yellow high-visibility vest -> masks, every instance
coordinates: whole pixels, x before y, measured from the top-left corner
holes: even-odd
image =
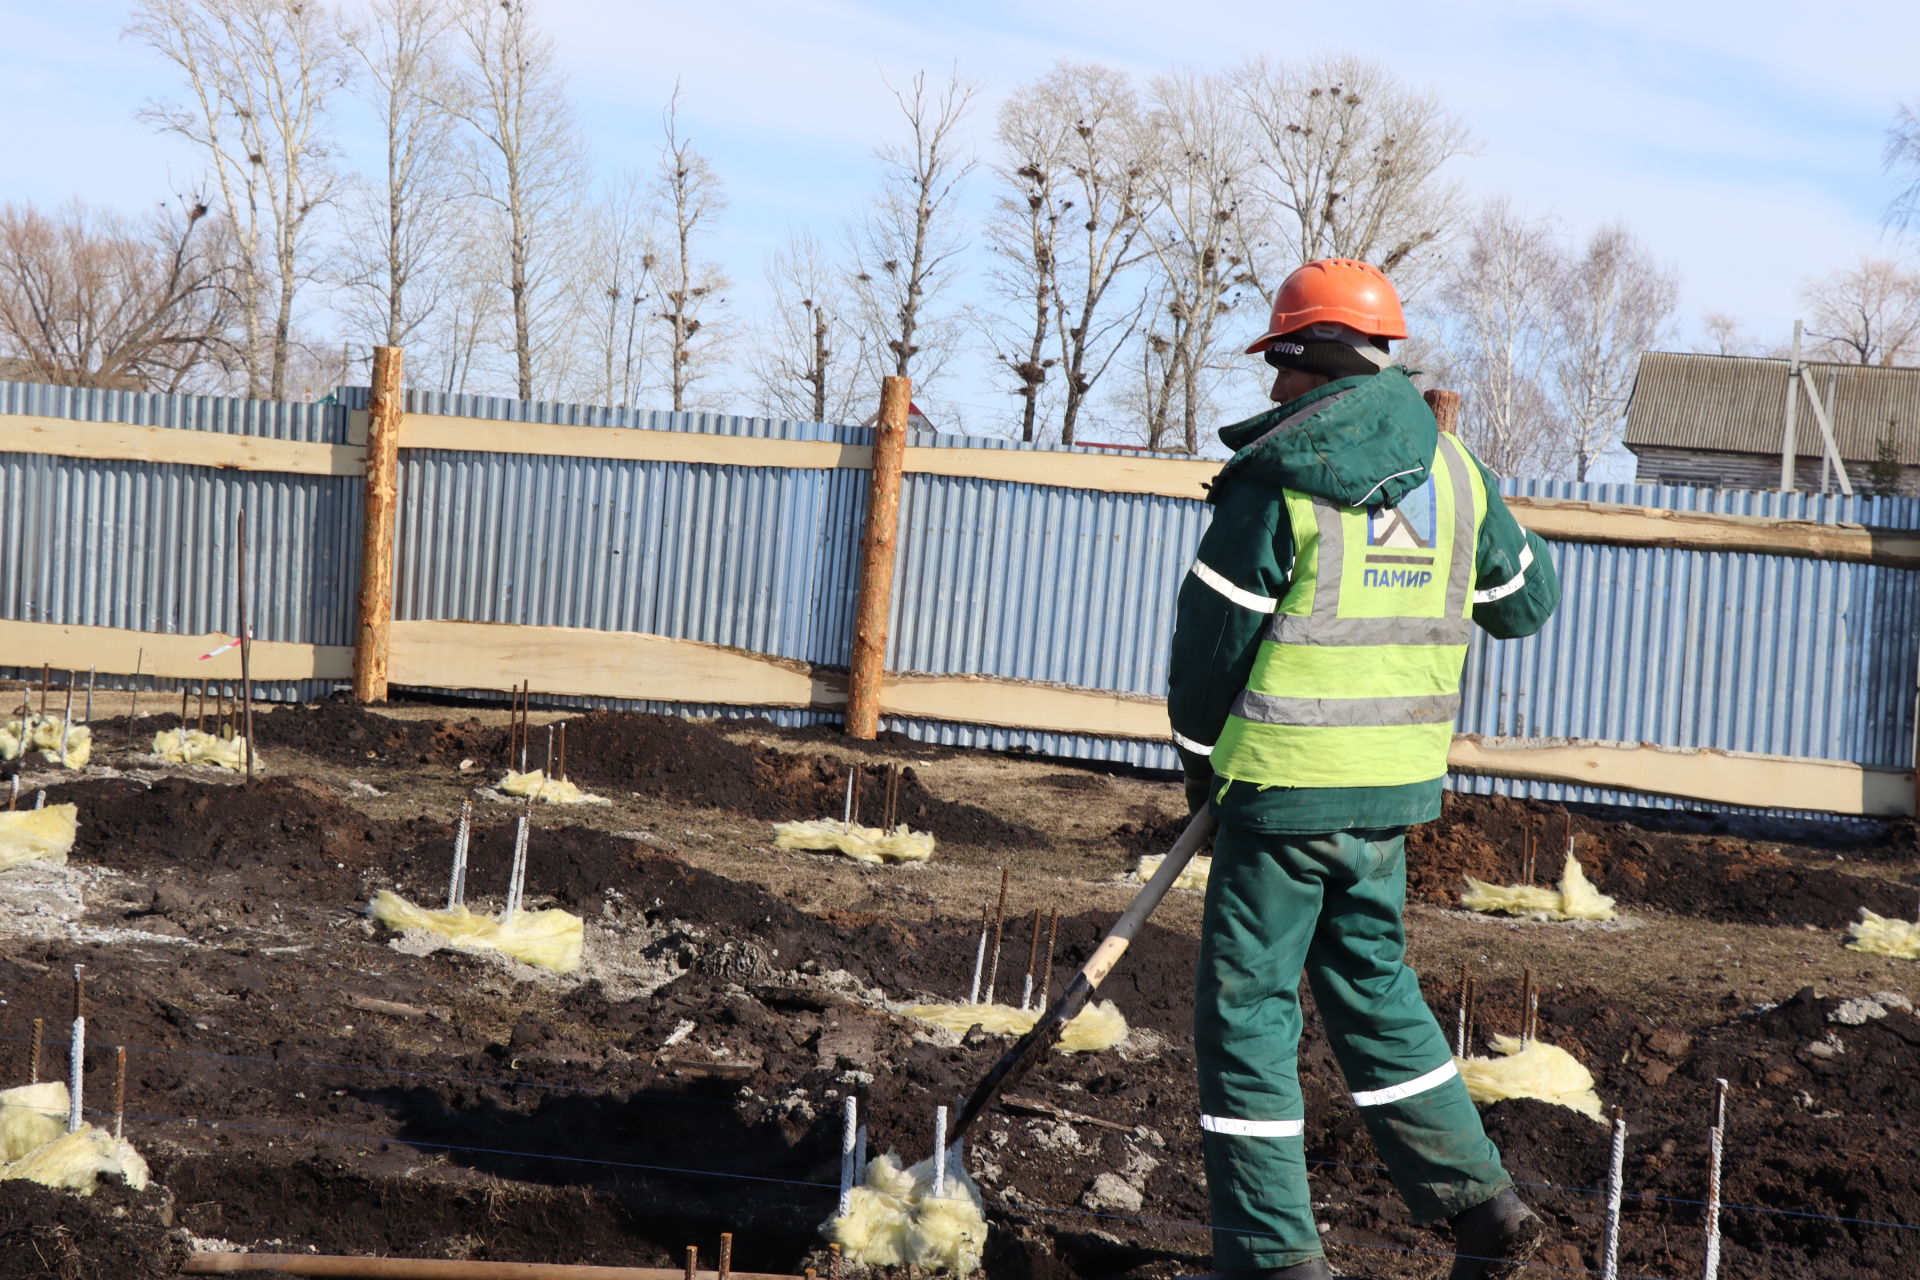
[[[1443,432],[1426,482],[1390,508],[1343,507],[1325,498],[1287,489],[1284,497],[1295,549],[1291,581],[1263,637],[1247,688],[1237,699],[1211,757],[1216,775],[1265,786],[1316,787],[1389,786],[1433,780],[1445,774],[1470,630],[1477,533],[1488,504],[1481,473],[1456,439]]]

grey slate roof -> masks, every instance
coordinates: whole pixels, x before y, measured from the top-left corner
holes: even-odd
[[[1779,456],[1782,446],[1789,363],[1782,359],[1646,351],[1641,357],[1622,439],[1630,450],[1650,446]],[[1876,457],[1879,442],[1891,418],[1901,464],[1920,464],[1920,368],[1807,363],[1803,366],[1812,388],[1825,403],[1830,369],[1836,375],[1833,417],[1836,440],[1844,460],[1864,463]],[[1817,459],[1821,451],[1818,423],[1803,394],[1796,424],[1796,454]]]

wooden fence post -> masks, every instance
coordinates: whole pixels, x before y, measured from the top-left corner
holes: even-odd
[[[1461,400],[1459,392],[1434,388],[1424,393],[1424,399],[1434,414],[1439,430],[1451,434],[1457,434]]]
[[[899,496],[911,392],[911,379],[891,375],[884,379],[881,406],[873,443],[867,512],[862,537],[860,577],[850,664],[850,682],[845,731],[851,737],[868,740],[876,738],[895,563]]]
[[[399,347],[376,346],[373,350],[372,386],[369,409],[364,508],[362,569],[354,649],[353,692],[356,702],[385,702],[388,695],[389,636],[393,609],[393,570],[397,496],[397,459],[403,404],[402,392],[403,354]]]

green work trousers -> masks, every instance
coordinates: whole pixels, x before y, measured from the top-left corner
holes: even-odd
[[[1454,1066],[1452,1053],[1404,958],[1405,828],[1299,836],[1223,826],[1216,836],[1198,969],[1195,1028],[1205,1163],[1211,1206],[1215,1269],[1242,1270],[1290,1266],[1323,1253],[1307,1185],[1297,1053],[1302,1024],[1298,988],[1304,970],[1336,1059],[1391,1178],[1417,1222],[1436,1221],[1487,1200],[1511,1183]]]

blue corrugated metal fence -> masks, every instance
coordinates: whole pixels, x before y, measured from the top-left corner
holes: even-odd
[[[642,632],[716,643],[808,662],[844,666],[850,643],[866,473],[411,449],[403,451],[395,618],[456,619]],[[1560,544],[1554,550],[1567,595],[1560,614],[1538,638],[1474,644],[1460,731],[1498,736],[1582,738],[1840,759],[1899,769],[1911,764],[1920,573],[1864,565],[1751,554]],[[1202,501],[910,473],[904,481],[889,669],[987,675],[1152,695],[1164,692],[1174,596],[1209,515]],[[231,628],[228,534],[235,505],[258,513],[259,637],[335,645],[351,643],[361,481],[0,453],[0,617],[186,632]],[[347,389],[336,406],[273,405],[199,397],[136,396],[0,384],[0,410],[340,443],[365,390]],[[1920,528],[1920,501],[1547,482],[1507,482],[1507,494]],[[868,444],[865,428],[409,393],[410,413]],[[932,741],[1173,768],[1176,758],[1162,743],[896,719],[888,727]],[[1475,777],[1465,787],[1555,798],[1671,806],[1675,801]],[[766,714],[786,724],[838,719],[833,713],[580,698],[577,702],[704,714]],[[1027,449],[1005,441],[916,433],[915,446]],[[277,688],[276,696],[312,696],[310,684]]]

